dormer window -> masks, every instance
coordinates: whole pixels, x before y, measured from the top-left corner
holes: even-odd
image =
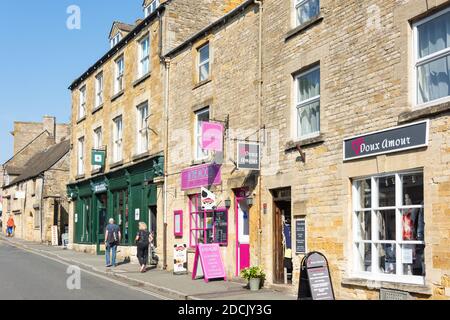
[[[160,1],[158,0],[153,0],[147,7],[145,7],[144,11],[145,13],[145,17],[147,17],[151,14],[159,7],[160,3]]]
[[[111,48],[115,47],[121,40],[121,38],[122,38],[120,33],[117,33],[111,40]]]

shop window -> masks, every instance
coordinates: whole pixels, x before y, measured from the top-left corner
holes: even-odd
[[[295,76],[296,98],[297,128],[297,138],[304,139],[319,135],[320,131],[320,67],[317,66]]]
[[[190,246],[195,247],[199,244],[211,244],[216,243],[223,246],[228,246],[228,213],[226,209],[212,210],[210,211],[206,210],[202,210],[200,200],[200,195],[195,195],[190,197]]]
[[[414,172],[410,173],[398,173],[355,180],[353,184],[353,209],[354,222],[353,226],[355,274],[360,277],[376,280],[420,284],[424,283],[425,270],[424,255],[425,242],[424,233],[424,185],[422,172]]]
[[[119,227],[122,235],[122,244],[127,245],[131,244],[130,241],[131,238],[130,233],[130,226],[129,211],[129,207],[128,190],[122,190],[113,193],[113,208],[114,218],[116,223]]]
[[[440,12],[416,23],[414,27],[415,65],[414,65],[416,76],[416,103],[419,105],[434,101],[445,99],[449,99],[450,95],[450,7]]]

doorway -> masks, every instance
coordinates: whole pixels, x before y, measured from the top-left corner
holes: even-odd
[[[236,276],[239,276],[240,272],[244,269],[250,267],[250,212],[246,197],[236,196],[236,208],[235,206],[236,217]]]
[[[107,223],[107,194],[105,193],[97,196],[97,211],[98,215],[97,234],[97,255],[101,255],[105,254],[104,248],[105,240],[105,235]]]
[[[292,216],[291,193],[291,188],[286,188],[272,191],[274,203],[273,202],[274,214],[274,221],[273,226],[274,240],[273,244],[274,250],[274,284],[292,284],[292,275],[293,271],[292,256]]]
[[[157,206],[150,206],[149,209],[149,232],[153,233],[153,243],[155,247],[155,249],[158,245],[157,240]]]

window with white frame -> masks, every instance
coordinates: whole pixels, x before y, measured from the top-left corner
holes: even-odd
[[[138,76],[139,78],[149,73],[150,69],[150,41],[149,36],[147,36],[139,42],[139,59]]]
[[[113,160],[114,162],[118,162],[122,160],[123,158],[122,152],[123,150],[123,123],[122,116],[120,116],[113,120],[114,124],[113,137]]]
[[[148,104],[147,102],[137,107],[137,145],[138,151],[137,149],[137,154],[141,154],[144,153],[148,151],[148,120],[149,116],[148,109]]]
[[[296,128],[297,134],[297,138],[306,138],[320,134],[320,67],[317,66],[295,76],[296,98],[296,119],[297,124]]]
[[[210,48],[209,43],[198,49],[198,66],[199,80],[200,82],[205,81],[209,79],[210,71]]]
[[[77,171],[78,175],[83,175],[84,173],[84,167],[85,141],[84,137],[82,137],[78,139],[77,158]]]
[[[121,35],[122,34],[118,33],[111,39],[111,48],[115,47],[121,40]]]
[[[296,17],[296,25],[299,26],[304,24],[318,16],[320,12],[320,1],[318,0],[294,0],[295,9]]]
[[[122,56],[116,60],[115,82],[114,90],[115,94],[120,93],[124,88],[124,57]]]
[[[417,98],[416,102],[418,105],[447,98],[447,100],[450,96],[450,7],[419,22],[414,25],[415,60],[416,88],[416,94]]]
[[[79,91],[79,106],[78,119],[81,119],[85,117],[86,115],[86,86],[83,86]]]
[[[353,180],[353,223],[354,273],[358,276],[373,280],[420,284],[424,284],[425,268],[424,250],[425,246],[424,227],[424,187],[423,174],[420,170],[416,172],[395,173]]]
[[[99,127],[94,130],[94,148],[95,150],[99,150],[103,148],[103,136],[102,127]],[[98,165],[94,165],[93,169],[95,170],[100,168],[102,167]]]
[[[145,17],[147,17],[155,11],[159,7],[160,3],[160,1],[158,0],[153,0],[147,7],[145,7],[144,11],[145,13]]]
[[[208,157],[208,152],[203,150],[202,147],[201,143],[202,137],[202,126],[203,122],[208,122],[210,117],[210,113],[209,108],[205,108],[195,113],[195,159],[198,160],[202,160]]]
[[[100,107],[103,103],[103,88],[104,84],[103,77],[103,71],[96,76],[96,98],[95,96],[96,102],[96,107]]]

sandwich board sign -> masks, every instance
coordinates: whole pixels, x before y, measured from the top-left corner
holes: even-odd
[[[183,275],[188,273],[187,262],[187,246],[188,245],[185,244],[181,245],[174,245],[174,274],[177,275]]]
[[[218,244],[199,244],[197,247],[194,262],[194,267],[193,271],[192,280],[195,280],[203,277],[206,283],[213,279],[222,279],[226,282],[226,274],[224,264],[221,256],[220,247]]]
[[[325,256],[319,252],[311,252],[303,258],[300,275],[300,282],[298,300],[335,300],[334,290],[332,284],[328,262]]]

